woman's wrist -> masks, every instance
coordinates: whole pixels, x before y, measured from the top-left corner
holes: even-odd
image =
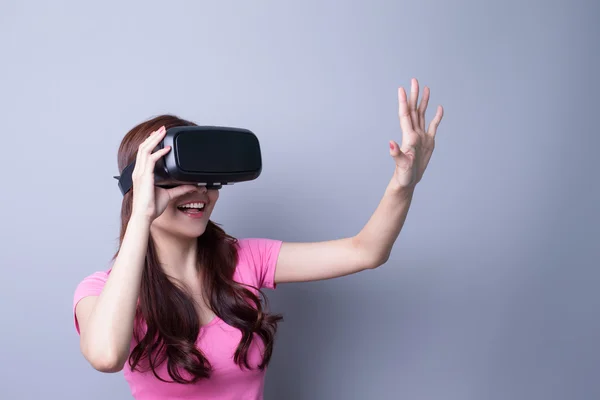
[[[153,220],[154,219],[150,216],[146,215],[145,213],[133,211],[130,218],[129,223],[130,224],[135,223],[133,224],[138,224],[150,226]]]

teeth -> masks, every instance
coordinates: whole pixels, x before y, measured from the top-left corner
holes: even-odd
[[[190,203],[183,205],[177,207],[182,208],[194,208],[203,209],[205,205],[204,203]]]

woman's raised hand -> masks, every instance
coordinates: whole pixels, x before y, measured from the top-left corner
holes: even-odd
[[[171,146],[167,146],[154,152],[153,151],[164,137],[166,130],[164,126],[156,131],[152,132],[146,140],[140,144],[136,157],[136,163],[132,173],[133,189],[132,193],[133,197],[133,202],[132,215],[140,215],[152,221],[160,216],[166,208],[170,200],[197,189],[195,185],[182,185],[167,189],[155,186],[155,182],[154,169],[157,161],[171,150]]]

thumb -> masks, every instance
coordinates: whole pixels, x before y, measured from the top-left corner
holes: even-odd
[[[398,165],[402,165],[409,161],[410,164],[410,157],[409,157],[401,150],[399,145],[394,141],[392,140],[391,139],[389,143],[390,147],[390,154],[393,158],[397,166]]]

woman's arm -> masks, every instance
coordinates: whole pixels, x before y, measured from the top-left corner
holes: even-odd
[[[307,243],[284,242],[281,247],[275,273],[275,283],[321,280],[344,276],[368,269],[372,269],[384,264],[387,260],[393,245],[401,230],[407,215],[413,195],[413,190],[399,190],[390,185],[387,189],[377,208],[363,229],[355,236],[337,240]]]
[[[363,229],[355,236],[337,240],[309,243],[299,243],[283,242],[276,266],[275,283],[322,280],[347,275],[368,269],[376,268],[387,261],[393,246],[404,224],[413,196],[416,185],[421,179],[432,155],[436,131],[443,115],[442,107],[438,106],[436,115],[425,131],[425,115],[430,93],[426,86],[420,104],[417,108],[418,92],[418,82],[414,78],[411,83],[411,95],[409,101],[403,88],[398,89],[399,105],[399,118],[403,134],[401,148],[395,141],[390,141],[390,153],[396,164],[393,176],[385,191],[384,195],[377,208]]]
[[[150,233],[150,225],[166,208],[170,200],[197,189],[194,185],[183,185],[168,189],[155,187],[154,164],[170,150],[170,146],[153,151],[166,133],[165,126],[151,133],[139,146],[136,155],[136,165],[132,174],[134,196],[131,214],[120,249],[107,280],[98,296],[86,296],[78,302],[75,310],[80,332],[80,345],[83,355],[95,369],[105,372],[116,372],[122,369],[128,357],[133,333],[134,319],[141,286],[141,280]]]
[[[80,347],[84,356],[95,369],[104,372],[118,372],[123,368],[128,356],[133,330],[134,319],[141,283],[141,279],[148,242],[150,221],[145,217],[132,216],[128,224],[119,253],[100,295],[84,297],[77,305],[76,314],[80,330]]]

